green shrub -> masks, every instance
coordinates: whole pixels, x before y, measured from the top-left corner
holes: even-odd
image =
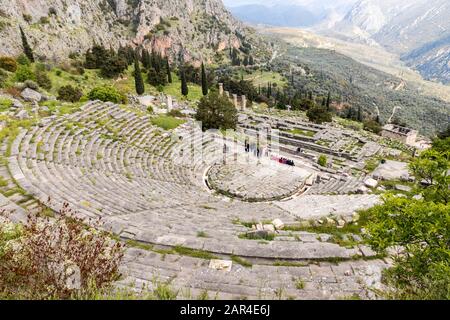
[[[24,83],[25,87],[33,90],[37,90],[39,89],[39,85],[35,82],[32,80],[26,80]]]
[[[7,73],[2,69],[0,69],[0,88],[4,88],[6,82],[8,77]]]
[[[377,122],[373,120],[369,120],[364,122],[364,130],[375,133],[375,134],[379,134],[380,133],[382,129],[381,125]]]
[[[80,100],[83,95],[82,91],[78,88],[74,88],[73,86],[69,85],[61,87],[58,91],[58,99],[64,101],[74,102],[78,102]]]
[[[10,72],[16,72],[17,68],[17,63],[14,58],[3,56],[5,57],[0,57],[0,68]]]
[[[309,120],[309,121],[313,122],[317,124],[321,124],[325,122],[331,122],[332,120],[332,114],[329,112],[323,107],[319,106],[315,106],[307,111],[307,116]]]
[[[327,164],[328,160],[326,156],[325,155],[321,155],[318,160],[318,164],[323,167],[325,167]]]
[[[27,56],[24,54],[22,54],[17,57],[17,63],[21,65],[25,65],[29,66],[31,63]]]
[[[23,14],[23,18],[27,23],[31,23],[32,21],[32,16],[28,14]]]
[[[30,66],[26,65],[19,65],[15,74],[15,80],[18,82],[24,82],[27,80],[31,80],[36,81],[36,76]]]
[[[171,130],[176,128],[185,122],[185,120],[174,118],[175,117],[161,115],[155,118],[151,119],[151,123],[165,130]]]
[[[411,195],[404,197],[399,197],[388,194],[382,198],[382,203],[360,213],[361,218],[368,222],[364,225],[366,242],[378,253],[383,253],[390,248],[401,248],[403,254],[394,256],[392,267],[384,271],[383,280],[389,289],[386,293],[387,297],[394,299],[420,300],[424,299],[437,300],[450,300],[450,251],[449,246],[450,214],[450,177],[448,173],[450,169],[450,152],[433,149],[423,152],[409,164],[409,168],[416,181],[416,185]],[[415,198],[413,194],[422,196],[420,200]],[[429,182],[425,187],[424,182]]]
[[[122,94],[115,88],[110,86],[102,86],[92,89],[90,93],[89,91],[88,98],[91,100],[96,100],[107,101],[115,103],[126,103],[126,97]]]
[[[36,72],[36,79],[39,86],[47,90],[50,90],[52,87],[52,83],[50,79],[45,71],[40,71],[40,70]]]
[[[48,13],[49,17],[50,16],[52,15],[57,16],[57,11],[54,7],[50,7]]]
[[[0,112],[7,111],[13,104],[13,102],[9,99],[0,97]]]
[[[176,110],[174,109],[167,113],[167,115],[173,117],[182,118],[186,117],[180,110]]]
[[[41,17],[39,20],[40,24],[48,24],[50,21],[48,17]]]

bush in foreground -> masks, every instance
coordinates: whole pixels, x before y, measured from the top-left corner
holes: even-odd
[[[368,222],[365,228],[367,232],[367,241],[376,251],[383,253],[390,248],[400,248],[400,254],[393,256],[393,267],[384,272],[384,280],[390,289],[385,293],[389,298],[398,299],[450,299],[450,173],[450,148],[445,151],[430,150],[423,153],[410,164],[410,169],[417,181],[416,187],[410,195],[405,197],[390,196],[384,197],[384,203],[374,207],[361,214]]]
[[[88,227],[65,203],[54,219],[49,217],[48,209],[43,207],[37,215],[29,214],[27,222],[22,224],[0,224],[0,299],[63,299],[76,298],[80,296],[91,296],[92,290],[106,290],[119,276],[119,265],[123,255],[123,245],[110,239],[109,234],[99,231],[99,221],[90,221]]]

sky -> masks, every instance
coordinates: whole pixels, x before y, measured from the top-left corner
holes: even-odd
[[[223,0],[224,4],[228,6],[237,6],[251,4],[259,4],[269,6],[280,4],[286,5],[289,4],[294,4],[316,7],[314,6],[321,7],[328,7],[339,6],[347,4],[353,4],[358,0]]]

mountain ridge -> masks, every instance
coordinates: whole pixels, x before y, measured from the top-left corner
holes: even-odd
[[[252,47],[256,58],[266,55],[268,50],[265,44],[252,30],[236,19],[227,11],[220,0],[95,0],[88,2],[81,2],[74,0],[19,0],[12,2],[8,0],[0,0],[0,54],[9,55],[17,55],[21,50],[19,38],[19,26],[23,27],[37,54],[48,59],[57,60],[74,52],[83,52],[96,43],[116,49],[129,43],[166,54],[174,58],[181,56],[183,60],[197,63],[203,60],[211,61],[228,48]]]

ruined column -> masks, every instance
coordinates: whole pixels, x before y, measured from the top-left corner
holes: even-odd
[[[169,113],[173,108],[173,101],[171,96],[169,94],[167,97],[167,107]]]
[[[219,83],[219,95],[222,96],[223,96],[224,91],[223,87],[223,83]]]
[[[234,107],[237,108],[238,108],[238,103],[237,94],[233,94],[233,99]]]
[[[242,111],[245,111],[246,110],[247,100],[245,95],[242,95],[241,100],[242,98]]]

